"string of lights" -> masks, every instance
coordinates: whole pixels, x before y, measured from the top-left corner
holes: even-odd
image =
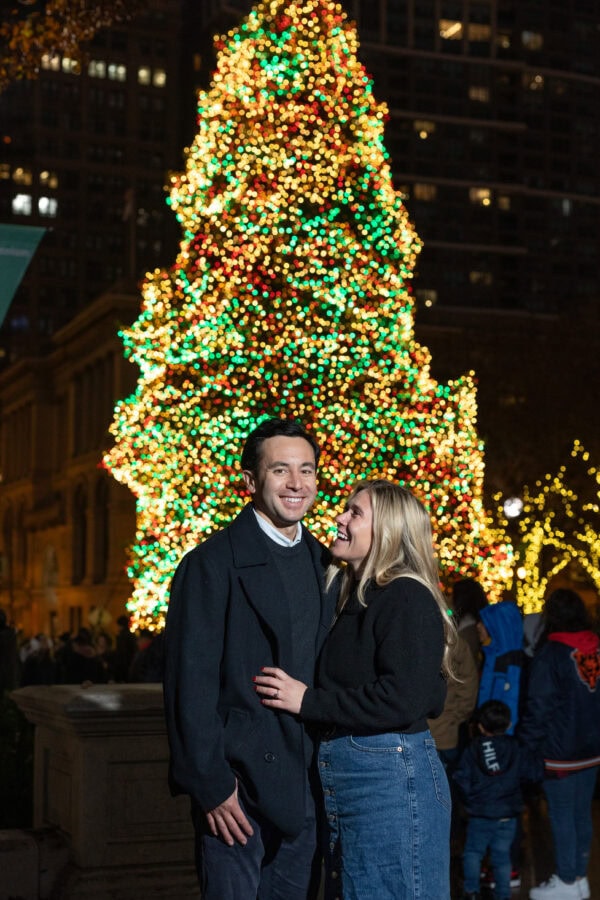
[[[0,24],[0,92],[15,80],[36,78],[43,65],[44,57],[64,56],[78,62],[82,59],[83,45],[90,41],[100,29],[130,18],[142,8],[141,0],[100,0],[93,3],[87,0],[18,0]]]

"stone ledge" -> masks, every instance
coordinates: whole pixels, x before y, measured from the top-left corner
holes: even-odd
[[[59,891],[49,900],[147,900],[197,900],[199,895],[194,868],[194,838],[187,797],[171,798],[167,783],[169,751],[165,725],[161,684],[141,685],[113,685],[28,687],[16,691],[11,695],[29,721],[35,725],[34,800],[34,827],[63,834],[68,845],[68,865],[64,868]]]
[[[143,727],[145,733],[156,731],[161,733],[165,732],[162,684],[119,684],[115,685],[91,685],[87,687],[76,685],[33,686],[22,688],[12,692],[11,696],[28,720],[36,725],[50,725],[55,729],[63,728],[86,732],[98,732],[108,723],[111,733],[131,730],[131,723],[135,720],[137,732]]]

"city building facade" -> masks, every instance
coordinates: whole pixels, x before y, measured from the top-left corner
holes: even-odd
[[[38,78],[13,82],[0,96],[0,223],[41,226],[47,228],[0,330],[0,365],[46,351],[52,334],[121,278],[136,278],[171,261],[177,248],[178,227],[165,202],[169,172],[181,167],[183,146],[193,133],[195,100],[193,75],[194,53],[182,53],[194,31],[186,27],[185,5],[177,0],[150,0],[133,19],[99,31],[78,61],[63,55],[43,56]]]
[[[134,290],[103,294],[53,336],[53,351],[39,358],[20,361],[0,374],[0,604],[26,637],[42,631],[55,637],[65,631],[76,633],[80,627],[114,629],[117,617],[124,613],[130,590],[126,572],[126,548],[135,533],[135,502],[129,491],[115,482],[101,466],[102,455],[110,440],[109,429],[116,401],[132,392],[137,376],[134,366],[124,359],[118,329],[134,320],[140,303]]]

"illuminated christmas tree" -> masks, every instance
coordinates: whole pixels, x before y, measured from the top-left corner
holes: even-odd
[[[506,548],[494,548],[482,503],[483,451],[475,431],[476,399],[471,375],[444,386],[431,379],[429,351],[414,341],[413,302],[408,286],[420,244],[398,193],[394,190],[384,140],[385,107],[374,99],[371,81],[357,58],[357,37],[338,5],[328,0],[263,0],[236,31],[217,41],[217,66],[209,92],[199,94],[198,134],[187,154],[186,173],[173,178],[169,201],[184,230],[179,255],[170,271],[157,271],[146,279],[142,314],[123,335],[127,355],[141,367],[136,393],[117,407],[113,432],[117,443],[105,461],[115,477],[129,486],[138,499],[138,533],[130,558],[134,592],[131,606],[140,622],[162,626],[171,574],[184,551],[233,518],[244,502],[237,460],[245,435],[266,416],[297,418],[313,431],[323,448],[319,496],[309,525],[324,538],[347,488],[357,477],[386,477],[408,484],[426,501],[435,519],[437,548],[447,580],[473,573],[487,585],[506,557]]]

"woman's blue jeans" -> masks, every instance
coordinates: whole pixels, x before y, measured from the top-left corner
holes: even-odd
[[[511,846],[516,832],[518,819],[514,817],[501,819],[492,819],[480,817],[469,817],[463,858],[464,892],[478,893],[480,889],[481,862],[489,846],[491,863],[495,882],[494,897],[500,900],[508,900],[511,895],[510,879],[511,873]]]
[[[587,872],[593,830],[592,817],[592,803],[598,767],[592,767],[558,778],[544,780],[543,786],[546,797],[553,838],[555,857],[555,869],[560,878],[567,883],[573,882],[576,878],[585,876]]]
[[[328,832],[329,852],[326,896],[340,896],[335,889],[341,877],[343,900],[449,900],[449,841],[451,802],[447,779],[430,732],[426,731],[415,734],[389,733],[366,736],[345,735],[321,742],[319,750],[319,769],[323,790]]]

